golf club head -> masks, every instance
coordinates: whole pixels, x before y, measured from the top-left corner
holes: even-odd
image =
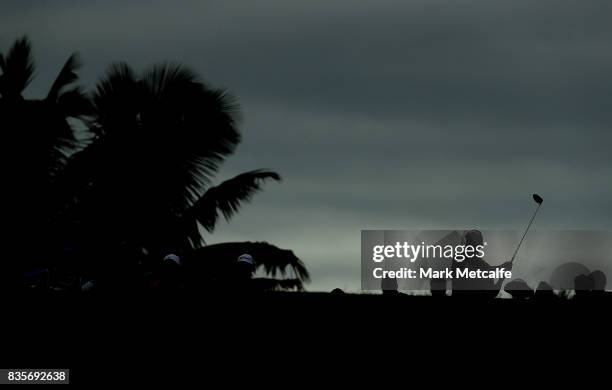
[[[533,198],[536,203],[538,204],[542,204],[543,202],[543,198],[537,194],[533,194]]]

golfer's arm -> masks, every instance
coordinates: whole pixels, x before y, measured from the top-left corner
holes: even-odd
[[[498,265],[492,266],[490,266],[490,270],[494,271],[498,269],[507,269],[507,267],[506,263],[503,263]]]

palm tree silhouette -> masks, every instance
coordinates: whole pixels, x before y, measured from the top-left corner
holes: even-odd
[[[238,107],[234,99],[222,90],[208,88],[192,71],[177,65],[159,65],[146,70],[140,77],[125,63],[112,66],[105,78],[100,81],[92,98],[93,114],[88,123],[94,138],[85,149],[75,154],[65,173],[78,196],[78,215],[94,222],[94,228],[102,227],[104,235],[119,243],[128,241],[143,248],[166,250],[170,248],[186,249],[200,246],[203,241],[197,225],[212,232],[221,213],[227,220],[261,188],[261,184],[265,179],[280,180],[278,173],[266,170],[257,170],[244,173],[215,186],[211,184],[223,161],[233,153],[240,139],[237,123]]]
[[[52,182],[57,173],[65,166],[69,155],[80,145],[75,136],[75,131],[69,122],[68,118],[82,118],[90,112],[90,102],[79,86],[69,88],[78,78],[75,72],[80,66],[76,53],[71,55],[61,70],[45,98],[41,100],[28,100],[23,97],[24,91],[34,77],[35,67],[31,53],[31,45],[28,39],[24,37],[16,41],[5,55],[0,54],[0,68],[3,72],[0,76],[0,104],[3,122],[6,127],[4,136],[9,138],[11,142],[11,157],[20,156],[26,166],[20,165],[19,177],[27,176],[22,174],[24,168],[38,171],[28,172],[48,183]],[[31,182],[31,176],[26,179]]]
[[[2,264],[4,276],[11,279],[12,272],[41,257],[38,249],[51,241],[47,233],[49,229],[59,210],[58,198],[54,189],[58,175],[66,165],[70,155],[80,146],[69,118],[82,118],[90,111],[89,101],[80,88],[71,85],[78,79],[75,72],[79,65],[76,55],[70,56],[61,70],[44,99],[34,100],[24,98],[23,93],[34,77],[35,67],[31,52],[31,44],[26,37],[17,40],[5,55],[0,54],[0,116],[4,146],[2,156],[2,176],[5,190],[2,194],[3,215],[5,226],[3,236],[7,243]]]
[[[93,114],[87,122],[93,138],[84,150],[76,152],[64,173],[62,182],[74,201],[69,218],[77,228],[86,248],[90,249],[87,258],[99,260],[93,263],[108,269],[109,263],[123,264],[134,261],[134,254],[145,252],[158,259],[168,252],[185,252],[204,245],[201,230],[213,232],[220,217],[230,220],[243,203],[250,201],[266,180],[281,181],[280,176],[275,172],[263,169],[246,172],[214,186],[213,180],[224,160],[232,154],[240,140],[238,127],[239,111],[236,100],[223,90],[210,88],[190,70],[182,66],[169,64],[154,66],[138,74],[125,63],[112,65],[106,76],[99,81],[92,97]]]
[[[3,154],[5,175],[10,190],[4,193],[4,210],[18,210],[17,216],[8,222],[14,227],[10,237],[15,247],[14,260],[23,258],[23,248],[35,246],[43,249],[31,257],[40,258],[50,257],[67,247],[78,247],[81,255],[80,272],[107,272],[119,274],[145,252],[157,258],[169,251],[186,251],[203,246],[202,229],[212,233],[221,215],[228,221],[268,180],[281,181],[277,173],[264,169],[249,171],[215,185],[213,181],[223,162],[233,153],[240,140],[238,125],[240,117],[237,101],[224,90],[209,87],[192,71],[180,65],[166,64],[154,66],[139,74],[124,63],[113,64],[89,97],[79,87],[69,87],[78,79],[75,72],[79,65],[75,55],[70,56],[44,100],[24,100],[23,93],[35,74],[30,42],[24,37],[16,41],[6,56],[0,56],[0,118],[6,126],[3,133],[9,150]],[[79,119],[85,125],[78,138],[69,118]],[[36,233],[43,227],[50,231],[42,240]],[[271,263],[265,268],[269,275],[278,267]]]

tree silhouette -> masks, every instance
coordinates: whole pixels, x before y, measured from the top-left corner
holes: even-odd
[[[32,258],[49,258],[69,247],[76,248],[80,255],[79,272],[107,272],[114,275],[124,273],[145,253],[157,258],[169,251],[186,251],[203,246],[202,230],[213,232],[220,217],[229,220],[245,202],[249,202],[267,180],[281,181],[278,173],[263,169],[246,172],[220,183],[213,182],[224,160],[233,154],[240,139],[238,125],[240,117],[237,101],[224,90],[209,87],[192,71],[180,65],[164,64],[151,67],[139,74],[124,63],[113,64],[88,97],[77,87],[69,87],[78,79],[75,72],[79,65],[75,55],[70,56],[44,100],[24,100],[23,92],[33,78],[35,69],[29,41],[25,38],[16,41],[5,56],[0,56],[0,115],[7,152],[3,154],[5,175],[10,191],[5,191],[3,205],[6,211],[17,211],[16,217],[8,222],[14,227],[10,236],[16,248],[13,259],[23,259],[23,248],[35,246],[41,249]],[[85,126],[78,138],[69,118],[79,119]],[[44,240],[38,233],[42,226],[50,232]]]
[[[240,139],[237,126],[238,107],[234,99],[222,90],[208,88],[192,71],[177,65],[163,65],[150,68],[139,77],[125,63],[112,66],[106,77],[99,82],[92,98],[94,109],[89,124],[95,138],[85,149],[75,154],[73,161],[75,169],[69,169],[68,176],[79,194],[79,215],[87,215],[89,221],[95,221],[94,229],[103,226],[105,236],[114,238],[115,243],[127,242],[149,249],[183,249],[200,246],[202,241],[197,224],[212,232],[221,212],[229,220],[242,203],[248,201],[266,179],[280,180],[280,176],[272,171],[260,170],[247,172],[213,187],[212,180],[224,160],[233,153]]]
[[[8,279],[14,278],[13,272],[41,258],[41,248],[53,241],[49,233],[61,207],[55,185],[59,174],[67,164],[70,155],[78,148],[79,144],[69,118],[83,118],[90,110],[89,101],[80,88],[71,86],[77,79],[75,71],[79,66],[76,54],[69,57],[44,99],[30,100],[23,97],[23,93],[34,77],[35,67],[31,52],[31,43],[24,37],[16,41],[5,55],[0,54],[0,120],[4,147],[2,153],[2,176],[5,190],[2,194],[3,218],[6,228],[2,234],[6,243],[2,275]]]
[[[237,127],[239,112],[236,100],[223,90],[209,88],[190,70],[182,66],[165,64],[149,68],[139,75],[126,64],[115,64],[98,84],[92,97],[93,113],[87,124],[94,137],[87,147],[76,153],[65,171],[63,181],[75,200],[70,218],[78,227],[87,248],[94,249],[88,256],[98,257],[101,263],[117,260],[121,261],[137,252],[144,251],[158,258],[168,251],[186,251],[203,245],[200,227],[212,233],[221,214],[229,221],[243,203],[248,202],[266,180],[281,180],[277,173],[267,170],[249,171],[214,186],[213,179],[225,159],[232,154],[241,138]]]

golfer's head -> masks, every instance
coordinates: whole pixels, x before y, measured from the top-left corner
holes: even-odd
[[[470,230],[472,231],[468,231],[465,235],[465,239],[466,245],[470,245],[475,247],[481,245],[483,245],[483,238],[482,233],[478,230]]]

